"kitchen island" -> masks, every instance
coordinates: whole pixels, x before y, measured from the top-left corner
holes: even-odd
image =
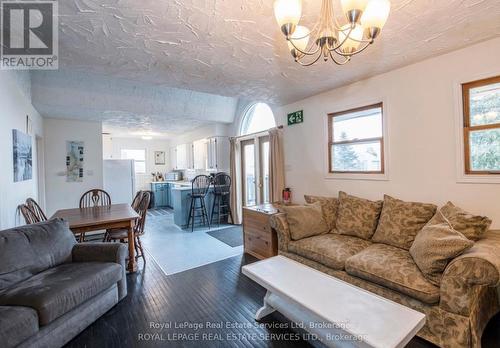
[[[172,203],[174,214],[174,223],[178,226],[182,228],[188,228],[188,222],[189,212],[191,205],[191,186],[185,186],[177,185],[172,188]],[[213,192],[214,188],[211,185],[205,198],[205,204],[207,211],[208,217],[210,220],[214,198]]]

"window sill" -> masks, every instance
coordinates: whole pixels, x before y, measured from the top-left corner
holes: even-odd
[[[466,175],[467,174],[462,174],[457,177],[457,183],[472,184],[499,184],[500,182],[500,174],[477,175],[472,174]]]
[[[376,181],[389,181],[389,177],[388,173],[380,174],[371,174],[349,173],[327,173],[325,177],[325,179],[330,180],[353,180]]]

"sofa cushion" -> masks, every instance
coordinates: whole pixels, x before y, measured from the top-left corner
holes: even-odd
[[[346,260],[346,269],[347,273],[378,284],[397,291],[429,304],[439,303],[440,289],[428,281],[422,274],[408,251],[406,250],[383,244],[374,244],[357,254]]]
[[[492,222],[488,217],[473,215],[456,206],[451,202],[449,202],[439,209],[440,214],[436,213],[432,219],[428,223],[428,225],[434,225],[449,222],[453,228],[463,234],[467,238],[474,241],[481,239],[483,235],[487,232]]]
[[[352,196],[340,191],[339,196],[339,205],[336,224],[337,232],[344,235],[349,235],[369,240],[375,231],[382,207],[382,201],[372,201],[365,199]]]
[[[318,202],[321,204],[324,219],[328,225],[330,232],[335,232],[336,223],[339,200],[333,197],[324,197],[318,196],[304,195],[305,201],[310,204]]]
[[[474,242],[468,239],[461,233],[455,230],[447,223],[425,226],[417,236],[413,244],[410,249],[410,253],[415,262],[425,277],[433,284],[440,286],[442,275],[446,267],[451,260],[457,257],[474,245]]]
[[[115,284],[122,278],[122,269],[120,265],[115,263],[107,263],[90,262],[86,263],[71,263],[58,266],[45,271],[8,289],[0,295],[0,305],[10,305],[31,307],[37,310],[40,326],[46,325]]]
[[[320,203],[316,203],[304,206],[284,206],[279,209],[287,214],[287,219],[289,226],[291,238],[293,240],[298,240],[309,237],[328,233],[329,229],[323,217],[322,209]]]
[[[39,331],[37,312],[33,309],[28,307],[8,306],[0,306],[0,338],[1,346],[7,348],[16,346],[25,340],[34,335]]]
[[[0,231],[0,256],[0,290],[4,289],[31,277],[36,274],[52,267],[71,261],[73,245],[77,244],[73,234],[69,229],[68,224],[59,218],[42,223],[22,226],[7,230]]]
[[[331,268],[338,270],[344,270],[346,260],[352,256],[366,248],[372,244],[370,241],[364,240],[356,237],[333,234],[327,234],[308,238],[298,241],[292,241],[289,245],[289,251],[296,254],[320,263]]]
[[[414,202],[407,202],[385,195],[381,214],[377,228],[372,238],[372,242],[387,244],[409,250],[417,234],[434,215],[436,212],[437,206],[433,204],[420,203]]]

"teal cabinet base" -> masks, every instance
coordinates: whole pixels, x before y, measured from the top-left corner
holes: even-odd
[[[173,185],[169,183],[151,183],[151,190],[154,196],[154,208],[163,208],[168,207],[172,208],[172,189]]]

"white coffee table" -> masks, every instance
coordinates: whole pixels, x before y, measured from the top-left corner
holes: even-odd
[[[257,311],[254,319],[259,320],[265,316],[277,310],[287,317],[292,321],[297,323],[307,331],[316,335],[328,346],[335,347],[378,347],[382,348],[403,347],[408,343],[425,324],[425,315],[421,313],[352,285],[290,259],[282,256],[278,256],[244,266],[241,272],[268,290],[264,299],[264,306]]]

